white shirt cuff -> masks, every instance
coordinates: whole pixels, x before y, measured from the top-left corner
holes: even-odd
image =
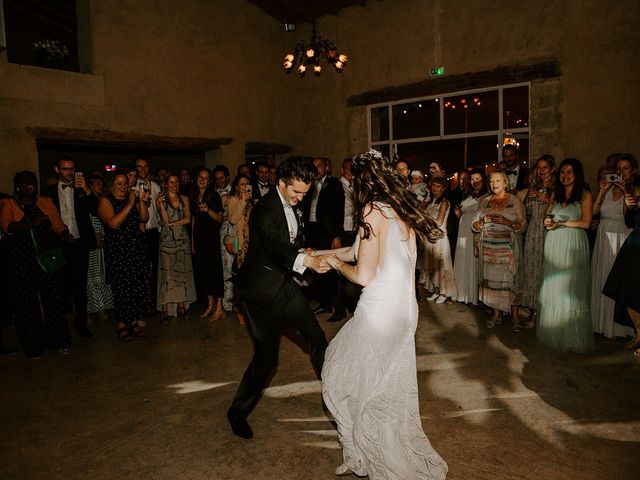
[[[298,254],[294,262],[292,269],[295,273],[302,274],[303,274],[307,267],[303,265],[304,259],[306,258],[307,254],[303,253],[299,253],[301,254]]]

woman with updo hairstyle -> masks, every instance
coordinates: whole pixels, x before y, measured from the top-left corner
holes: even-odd
[[[107,280],[112,289],[114,300],[114,307],[117,323],[117,334],[120,340],[129,341],[135,336],[140,337],[144,336],[144,332],[139,322],[150,311],[155,307],[152,303],[151,278],[151,263],[148,257],[143,230],[149,216],[148,210],[149,192],[132,190],[131,185],[136,184],[130,182],[132,176],[124,171],[115,171],[113,178],[111,191],[99,199],[97,212],[105,227],[104,246]]]
[[[507,191],[509,183],[506,174],[501,171],[494,171],[489,178],[490,194],[480,199],[472,227],[473,231],[480,234],[478,254],[479,264],[479,300],[487,306],[493,309],[492,317],[485,323],[488,329],[500,324],[502,315],[511,312],[513,321],[513,330],[516,334],[521,331],[518,315],[518,300],[521,293],[521,235],[526,229],[527,225],[525,207],[520,199]]]
[[[432,219],[445,236],[434,243],[428,242],[424,243],[424,250],[418,261],[418,269],[421,270],[420,279],[427,291],[432,293],[426,299],[437,303],[452,302],[451,297],[457,297],[457,291],[454,276],[449,239],[447,235],[447,221],[450,205],[446,193],[446,183],[444,178],[436,177],[430,181],[430,198],[425,210],[428,217]]]
[[[593,213],[600,216],[591,263],[591,316],[594,332],[602,334],[607,338],[633,336],[633,329],[614,322],[615,302],[610,298],[602,294],[602,289],[620,248],[632,231],[625,223],[624,217],[625,203],[625,193],[632,190],[638,168],[637,160],[631,154],[618,154],[615,164],[616,174],[606,174],[603,179],[599,181],[599,189],[593,205]]]
[[[479,200],[486,194],[486,181],[484,170],[480,168],[473,168],[469,173],[469,188],[466,196],[462,198],[459,207],[455,208],[455,215],[460,219],[457,240],[456,254],[454,262],[454,274],[457,290],[457,301],[476,305],[478,301],[478,259],[476,255],[474,244],[474,234],[472,230],[472,225]]]
[[[538,307],[538,299],[542,280],[542,276],[544,243],[546,232],[544,225],[544,219],[555,185],[555,158],[546,153],[537,160],[532,170],[533,178],[525,192],[524,202],[527,215],[528,226],[525,238],[522,269],[523,275],[522,293],[520,301],[520,305],[529,309],[529,318],[524,327],[528,329],[534,328]]]
[[[446,477],[447,464],[431,445],[423,430],[419,407],[416,364],[415,337],[418,315],[414,276],[418,237],[425,241],[442,238],[442,234],[433,220],[424,213],[418,200],[406,187],[404,177],[393,171],[390,162],[379,152],[371,150],[354,158],[352,164],[354,195],[354,208],[358,236],[353,246],[317,254],[328,254],[326,261],[349,280],[364,287],[353,316],[340,330],[327,348],[322,373],[323,398],[328,409],[336,420],[342,452],[342,461],[335,471],[336,476],[352,474],[374,478],[422,479],[442,480]]]
[[[561,352],[586,353],[593,349],[593,332],[589,310],[590,270],[590,255],[587,237],[585,230],[590,227],[592,214],[592,196],[585,181],[581,163],[576,158],[568,158],[561,163],[556,174],[556,184],[552,199],[548,207],[544,224],[548,231],[546,237],[544,247],[543,279],[540,294],[540,309],[536,334],[540,344]]]

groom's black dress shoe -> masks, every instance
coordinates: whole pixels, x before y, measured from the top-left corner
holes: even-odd
[[[332,311],[331,307],[320,305],[312,312],[316,315],[318,315],[324,313],[328,313]]]
[[[234,415],[231,411],[227,412],[227,417],[232,430],[234,434],[242,438],[247,439],[251,439],[253,436],[253,432],[246,419],[246,418]]]

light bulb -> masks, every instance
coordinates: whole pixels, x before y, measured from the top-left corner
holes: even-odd
[[[342,70],[344,65],[343,64],[342,62],[338,61],[336,61],[335,66],[336,69],[338,70]]]
[[[287,69],[287,70],[292,68],[293,64],[291,61],[286,61],[284,64],[284,68]]]
[[[321,66],[319,65],[314,65],[314,73],[319,74],[321,71]]]
[[[347,63],[348,59],[347,55],[343,54],[341,54],[338,56],[338,60],[344,64],[345,63]]]
[[[306,70],[306,66],[304,65],[300,65],[298,69],[298,71],[300,74],[304,74]]]
[[[311,58],[314,57],[315,53],[313,49],[309,48],[306,52],[307,57]]]

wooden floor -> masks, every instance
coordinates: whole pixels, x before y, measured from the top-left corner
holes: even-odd
[[[224,415],[253,349],[246,330],[230,316],[213,324],[198,318],[199,308],[193,308],[191,321],[177,320],[163,327],[157,318],[149,319],[146,338],[125,343],[116,339],[114,324],[105,320],[93,322],[94,339],[76,339],[68,357],[51,351],[37,361],[18,355],[0,358],[0,480],[70,479],[331,479],[341,457],[336,433],[322,406],[319,383],[315,378],[307,355],[289,338],[281,342],[280,367],[250,419],[256,437],[248,441],[232,436]],[[421,315],[416,338],[421,411],[424,429],[436,449],[449,464],[449,479],[583,479],[640,479],[640,361],[622,349],[623,340],[596,339],[596,352],[589,355],[560,355],[537,346],[533,330],[514,335],[507,321],[492,331],[486,330],[481,310],[460,305],[420,303]],[[319,320],[330,339],[342,325],[327,324],[325,314]],[[5,329],[5,345],[18,346],[13,329]]]

